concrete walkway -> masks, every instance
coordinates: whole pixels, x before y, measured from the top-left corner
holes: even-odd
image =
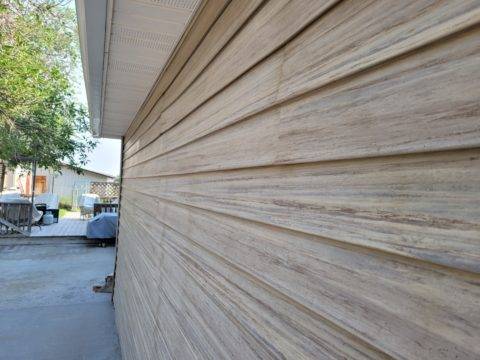
[[[115,328],[113,308],[110,299],[110,294],[96,294],[91,291],[92,285],[101,283],[105,275],[113,271],[114,261],[114,247],[103,248],[78,244],[69,244],[60,242],[54,245],[0,245],[0,359],[43,360],[77,359],[94,360],[120,359],[118,340]]]

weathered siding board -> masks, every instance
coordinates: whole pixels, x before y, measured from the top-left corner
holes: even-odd
[[[233,36],[237,31],[254,12],[262,2],[262,0],[243,0],[241,1],[232,1],[226,9],[223,15],[212,26],[212,28],[198,46],[198,48],[173,81],[173,83],[155,105],[149,117],[149,119],[140,125],[141,129],[146,129],[149,125],[153,125],[156,120],[158,120],[157,116],[162,113],[181,92],[187,87],[215,57],[218,53]],[[151,131],[145,136],[141,137],[137,137],[138,141],[134,142],[133,139],[129,140],[126,154],[134,151],[150,137]]]
[[[161,113],[162,121],[155,124],[157,128],[155,132],[163,132],[167,130],[202,103],[258,62],[285,43],[317,17],[323,13],[333,4],[340,0],[300,0],[293,2],[289,0],[268,1],[244,26],[239,34],[235,33],[233,38],[220,53],[195,80],[187,90],[181,102],[176,102],[166,109],[162,108],[163,102],[159,102],[163,112]],[[221,68],[229,71],[219,71]],[[128,149],[125,156],[129,156]],[[127,140],[127,146],[131,141]],[[239,2],[246,0],[235,0]]]
[[[164,70],[157,79],[151,94],[139,110],[135,118],[125,134],[125,138],[130,140],[125,144],[125,148],[130,147],[134,139],[137,139],[145,133],[157,118],[156,113],[152,108],[186,64],[203,38],[208,32],[230,1],[231,0],[204,0],[194,17],[186,32],[179,42],[174,52],[174,56],[170,60]]]
[[[119,256],[122,260],[117,268],[116,281],[115,298],[116,318],[117,328],[124,328],[124,331],[119,333],[121,343],[130,345],[122,348],[124,358],[134,358],[142,354],[142,358],[154,360],[157,352],[163,354],[163,358],[170,358],[168,349],[165,345],[165,341],[163,336],[155,325],[156,318],[155,309],[151,308],[145,301],[147,298],[143,295],[146,291],[141,289],[138,285],[144,277],[138,279],[133,272],[132,268],[126,258],[128,253],[119,250]],[[142,321],[135,321],[135,319],[142,319]]]
[[[478,45],[480,29],[476,29],[415,54],[361,75],[350,81],[342,82],[282,106],[271,109],[244,121],[215,132],[176,150],[129,167],[130,161],[125,161],[125,177],[157,176],[266,165],[330,160],[429,151],[476,146],[480,146],[480,104],[478,100],[480,49]]]
[[[314,164],[238,170],[158,178],[124,179],[124,188],[197,207],[334,239],[370,247],[480,273],[480,205],[480,181],[474,183],[471,179],[480,179],[480,150],[461,151]]]
[[[258,0],[221,2],[218,13],[207,5],[203,9],[211,18],[197,18],[192,27],[202,29],[202,36],[186,36],[187,42],[170,63],[127,134],[123,166],[122,209],[115,297],[117,320],[125,359],[218,359],[222,358],[355,359],[477,359],[480,355],[480,101],[480,1],[292,1]]]
[[[279,358],[282,354],[288,357],[313,358],[316,354],[328,357],[341,354],[346,358],[382,358],[386,356],[315,313],[304,308],[287,297],[274,291],[232,266],[216,261],[215,255],[191,243],[189,239],[167,226],[157,223],[152,227],[148,214],[135,212],[144,219],[139,224],[145,230],[144,235],[154,240],[156,231],[161,231],[166,241],[161,243],[152,242],[153,246],[149,251],[142,254],[141,258],[150,258],[149,253],[161,259],[161,262],[153,260],[159,268],[156,273],[162,273],[162,283],[167,283],[176,278],[175,286],[188,293],[173,301],[179,306],[183,301],[191,302],[190,306],[198,309],[200,315],[209,317],[196,330],[209,334],[226,346],[225,351],[229,356],[217,356],[212,358],[254,358],[258,356],[262,358]],[[205,309],[206,295],[212,299],[216,309]],[[199,286],[204,293],[197,293],[193,290]],[[177,314],[183,314],[187,309],[179,308]],[[201,342],[196,345],[207,346]],[[219,334],[218,328],[224,329]],[[209,326],[214,327],[210,333]],[[192,307],[187,312],[192,313]],[[267,305],[274,303],[274,307]]]
[[[208,261],[217,268],[224,262],[247,273],[272,292],[269,302],[276,309],[275,295],[278,291],[288,297],[291,303],[297,302],[308,310],[312,318],[317,314],[343,327],[372,344],[379,346],[393,356],[415,358],[420,354],[422,345],[415,343],[416,339],[422,338],[437,349],[441,346],[445,351],[445,358],[474,356],[474,349],[478,350],[478,335],[474,332],[479,313],[475,311],[480,282],[478,278],[467,273],[460,273],[387,256],[383,254],[345,247],[298,233],[287,232],[221,215],[152,199],[147,199],[126,191],[128,201],[142,207],[131,210],[136,216],[129,215],[130,221],[137,221],[145,238],[154,238],[156,234],[162,234],[162,240],[157,246],[168,247],[182,246],[187,248],[196,261]],[[236,283],[248,292],[240,277],[228,275],[228,281]],[[161,250],[152,248],[149,253],[160,257],[162,264],[167,260],[161,255]],[[389,335],[389,344],[376,336],[382,332]],[[225,306],[234,304],[232,299],[223,299]],[[150,214],[163,214],[161,222]],[[428,312],[418,304],[429,303]],[[203,284],[205,280],[199,273],[196,278]],[[435,292],[431,292],[431,282],[436,283]],[[205,251],[212,253],[216,256],[211,258]],[[256,316],[262,317],[260,310]],[[222,274],[228,273],[224,268]]]
[[[472,4],[460,2],[447,2],[426,11],[431,1],[415,1],[409,6],[397,1],[392,3],[385,1],[370,3],[358,1],[347,1],[332,10],[284,48],[253,69],[180,123],[178,127],[165,134],[167,139],[161,138],[136,156],[137,160],[128,160],[127,165],[173,149],[163,144],[170,139],[175,139],[179,142],[178,136],[190,136],[190,141],[209,132],[196,133],[195,127],[203,124],[206,131],[212,131],[233,123],[267,108],[356,73],[410,51],[424,44],[433,42],[441,35],[452,34],[480,21],[480,10],[474,13],[470,12]],[[160,135],[165,120],[161,119],[143,139],[139,140],[136,150],[144,147]],[[125,159],[131,157],[134,153],[133,148],[126,152]],[[404,33],[414,33],[414,37],[405,37]],[[441,21],[448,19],[448,26]],[[183,119],[177,115],[177,122]],[[379,20],[371,24],[372,19]],[[202,98],[203,93],[198,94]]]

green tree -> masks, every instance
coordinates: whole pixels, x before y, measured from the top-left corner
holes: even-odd
[[[88,152],[97,144],[88,132],[87,111],[75,99],[75,80],[73,75],[78,67],[79,55],[75,13],[66,1],[42,0],[0,0],[0,158],[6,161],[9,166],[22,165],[22,157],[36,157],[39,166],[60,170],[60,163],[64,162],[77,169],[86,163]]]

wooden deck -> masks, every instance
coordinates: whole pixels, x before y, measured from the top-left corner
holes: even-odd
[[[42,225],[41,229],[36,226],[32,228],[31,235],[33,237],[39,237],[62,236],[85,236],[88,220],[84,220],[80,219],[80,214],[75,212],[70,212],[64,217],[60,218],[58,223],[55,223],[51,225]]]

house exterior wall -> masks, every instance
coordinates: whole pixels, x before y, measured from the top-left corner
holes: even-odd
[[[74,190],[79,184],[84,184],[89,186],[90,182],[95,181],[108,181],[112,179],[106,176],[92,172],[86,171],[82,174],[79,174],[72,170],[66,167],[62,167],[62,174],[54,174],[49,171],[45,171],[50,175],[48,175],[50,180],[49,185],[49,192],[53,192],[59,195],[61,202],[71,203],[72,199]]]
[[[61,173],[55,172],[49,169],[39,168],[38,167],[36,175],[39,177],[44,176],[46,179],[46,192],[50,193],[54,193],[58,195],[61,202],[72,205],[72,198],[75,187],[83,184],[87,186],[93,181],[113,181],[114,178],[104,175],[86,170],[80,175],[66,166],[62,166]],[[13,189],[24,192],[29,193],[28,181],[27,180],[28,171],[18,168],[13,171],[7,171],[7,174],[4,188],[8,190]]]
[[[208,1],[125,136],[120,222],[114,303],[124,359],[251,359],[256,358],[323,359],[327,358],[472,359],[480,358],[480,204],[480,92],[479,1],[283,1],[232,0],[224,9],[216,1]]]

